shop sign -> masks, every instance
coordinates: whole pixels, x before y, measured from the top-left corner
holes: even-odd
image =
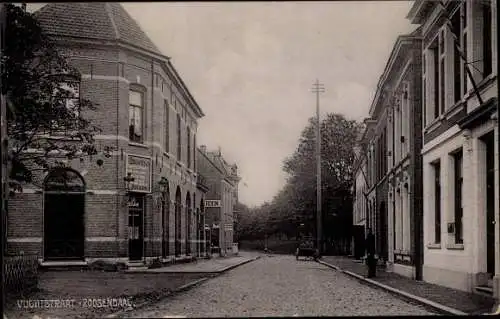
[[[151,192],[151,159],[145,157],[133,155],[128,155],[127,160],[126,173],[130,173],[134,179],[134,181],[130,183],[130,191],[135,192],[142,192],[147,193]]]
[[[219,200],[205,200],[205,207],[208,208],[220,208],[221,206],[221,201]]]

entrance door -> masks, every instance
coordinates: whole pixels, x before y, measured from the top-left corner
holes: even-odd
[[[494,168],[494,137],[493,132],[486,135],[483,140],[486,145],[486,213],[487,255],[487,271],[490,275],[494,275],[495,263],[494,255],[495,253],[494,215],[495,205],[495,194],[494,179],[495,175]]]
[[[85,186],[82,178],[77,172],[69,169],[59,168],[52,171],[47,177],[44,184],[44,260],[84,260],[84,243],[85,237],[84,222],[85,200]]]
[[[79,260],[83,260],[84,256],[84,204],[85,196],[81,194],[62,193],[58,194],[53,193],[45,194],[44,233],[44,255],[46,260],[70,259]]]
[[[169,241],[170,235],[169,228],[170,222],[169,224],[170,211],[169,206],[170,208],[169,202],[168,193],[163,194],[162,203],[162,211],[161,209],[162,217],[162,225],[163,229],[162,244],[162,254],[163,258],[167,258],[169,255]]]
[[[144,196],[137,194],[131,194],[129,198],[128,208],[129,210],[129,228],[129,260],[141,260],[143,256],[144,241],[143,236],[143,226],[144,204]]]
[[[381,202],[380,205],[380,256],[385,260],[389,259],[388,258],[388,223],[387,212],[388,214],[386,207],[385,202]]]

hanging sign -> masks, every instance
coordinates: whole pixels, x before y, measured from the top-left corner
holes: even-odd
[[[212,208],[217,208],[221,207],[221,201],[219,200],[205,200],[205,207]]]
[[[133,155],[128,155],[127,160],[126,173],[131,173],[131,175],[134,179],[134,181],[130,183],[130,191],[135,192],[140,192],[147,193],[151,192],[151,159],[145,157]]]

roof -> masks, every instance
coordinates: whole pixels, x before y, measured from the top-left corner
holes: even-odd
[[[156,54],[163,55],[161,52],[151,40],[142,30],[138,24],[127,12],[120,3],[86,2],[88,3],[72,2],[70,3],[49,3],[34,13],[42,28],[47,34],[51,35],[113,41],[117,40]]]

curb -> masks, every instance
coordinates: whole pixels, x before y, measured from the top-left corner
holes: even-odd
[[[327,263],[323,261],[318,261],[319,263],[351,276],[368,283],[376,286],[393,293],[407,298],[430,307],[445,313],[455,315],[468,315],[468,313],[437,303],[432,301],[406,292],[386,285],[373,280],[354,273],[350,271],[343,270],[337,266]]]
[[[261,256],[256,256],[258,257],[251,258],[241,263],[230,266],[223,269],[217,272],[214,273],[218,274],[222,274],[237,267],[238,267],[256,260],[261,258]]]
[[[260,258],[260,256],[255,257],[257,258],[252,258],[241,263],[234,265],[228,267],[222,270],[217,272],[207,273],[208,276],[193,281],[183,285],[160,297],[155,300],[149,300],[137,305],[131,309],[126,309],[104,316],[104,318],[115,318],[119,317],[128,312],[134,311],[144,307],[152,303],[157,302],[160,300],[185,291],[206,281],[237,267],[248,263],[256,260]]]

